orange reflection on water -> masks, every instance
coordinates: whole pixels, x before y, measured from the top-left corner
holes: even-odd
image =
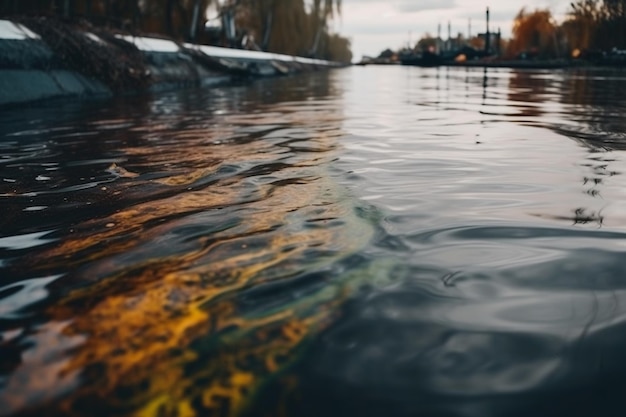
[[[351,198],[331,179],[327,165],[334,157],[337,129],[314,133],[303,143],[310,151],[294,154],[276,164],[289,149],[264,140],[209,144],[216,137],[199,137],[203,131],[186,131],[175,144],[157,150],[136,145],[123,150],[134,163],[123,169],[140,175],[120,175],[121,180],[108,187],[106,195],[149,196],[148,201],[133,204],[109,215],[76,225],[71,235],[36,258],[37,264],[80,269],[72,278],[73,289],[46,310],[49,320],[33,338],[32,357],[50,354],[50,346],[42,336],[51,331],[62,341],[74,341],[72,347],[55,352],[53,360],[34,371],[26,358],[16,373],[24,378],[11,380],[3,393],[14,411],[30,404],[34,414],[45,409],[50,414],[83,415],[93,409],[107,410],[117,415],[238,415],[270,375],[280,374],[296,357],[303,344],[330,322],[345,294],[340,285],[323,286],[305,296],[289,296],[278,304],[260,305],[248,312],[240,306],[240,293],[271,283],[288,281],[323,267],[360,249],[373,233],[356,214]],[[200,216],[215,213],[218,224],[207,232]],[[58,396],[39,402],[36,396],[56,385]],[[151,166],[164,173],[149,178],[143,170]],[[230,214],[223,219],[231,224],[219,224],[221,209]],[[199,228],[200,232],[186,236],[184,231]],[[315,122],[337,121],[333,115]],[[177,160],[185,163],[164,169]]]

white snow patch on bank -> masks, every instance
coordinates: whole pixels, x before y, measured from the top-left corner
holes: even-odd
[[[0,39],[11,40],[41,39],[39,36],[22,25],[6,20],[0,20]]]
[[[258,51],[254,51],[219,47],[201,45],[185,44],[185,47],[192,49],[197,48],[205,54],[212,57],[245,59],[252,60],[288,60],[292,62],[293,58],[286,55],[275,54]]]
[[[90,32],[85,32],[85,35],[91,40],[97,43],[101,44],[105,44],[105,42],[100,38],[96,35]]]
[[[293,62],[293,61],[304,64],[326,66],[333,65],[328,61],[299,57],[281,54],[270,53],[266,52],[235,49],[211,46],[189,44],[185,44],[184,47],[191,49],[198,49],[205,54],[211,57],[222,58],[227,58],[251,60]]]
[[[143,37],[136,37],[124,35],[117,35],[117,37],[126,41],[132,43],[140,50],[144,52],[153,52],[172,53],[176,53],[180,51],[180,49],[176,43],[172,41],[163,39]]]

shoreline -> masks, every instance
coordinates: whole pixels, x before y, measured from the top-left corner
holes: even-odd
[[[609,63],[603,64],[580,60],[556,60],[495,60],[491,61],[483,60],[479,60],[460,62],[448,61],[450,62],[428,63],[403,63],[399,61],[395,62],[361,62],[354,64],[359,66],[380,65],[392,65],[411,66],[428,68],[439,67],[492,68],[525,69],[577,69],[600,68],[604,68],[625,69],[626,65],[621,65],[621,63]]]
[[[0,20],[0,106],[24,103],[60,97],[90,97],[122,95],[160,91],[191,86],[206,86],[221,85],[241,79],[289,75],[298,73],[344,67],[342,63],[279,54],[176,42],[168,38],[133,35],[105,30],[80,28],[44,18]]]

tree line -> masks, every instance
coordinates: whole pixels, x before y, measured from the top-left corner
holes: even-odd
[[[92,23],[145,33],[165,35],[180,40],[241,47],[244,40],[248,47],[272,52],[348,62],[352,59],[349,39],[332,32],[329,24],[341,13],[341,0],[141,0],[0,0],[0,15],[5,16],[29,14],[46,15],[75,20],[83,19]],[[213,18],[221,23],[222,30],[218,35],[205,29],[210,9],[216,12]],[[223,16],[227,14],[231,19],[237,41],[236,46],[224,31]]]
[[[512,37],[507,48],[507,53],[510,57],[528,54],[542,58],[564,57],[573,55],[618,49],[626,49],[626,0],[579,0],[571,4],[565,20],[560,24],[555,21],[549,9],[540,9],[530,12],[523,8],[518,14],[514,21]]]

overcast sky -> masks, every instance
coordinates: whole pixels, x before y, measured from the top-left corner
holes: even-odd
[[[361,60],[362,55],[377,56],[384,48],[398,49],[408,43],[410,31],[413,44],[426,32],[437,35],[437,24],[441,23],[442,37],[447,37],[447,25],[450,20],[453,36],[460,32],[467,36],[469,19],[471,18],[472,34],[485,31],[485,8],[490,7],[491,21],[490,28],[494,29],[501,28],[504,37],[509,37],[514,17],[523,6],[530,10],[549,7],[556,19],[561,20],[567,10],[571,0],[502,0],[490,2],[483,0],[342,0],[342,15],[334,24],[335,30],[350,38],[355,61]]]

